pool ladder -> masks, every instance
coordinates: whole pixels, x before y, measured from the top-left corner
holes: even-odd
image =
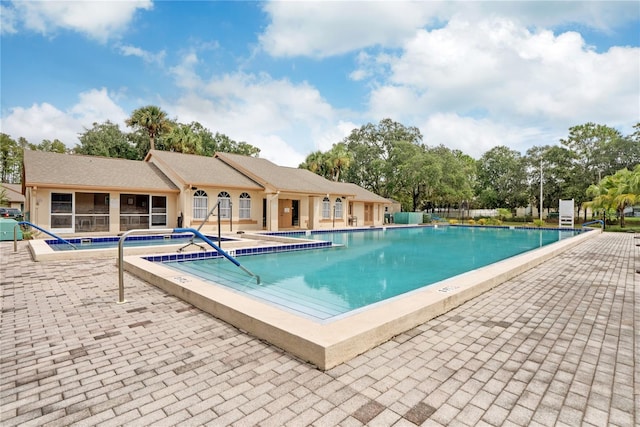
[[[236,259],[226,252],[197,230],[192,228],[176,228],[174,229],[156,229],[152,230],[148,229],[135,229],[125,232],[120,238],[118,245],[118,258],[119,280],[119,296],[118,303],[121,304],[126,302],[124,295],[124,242],[129,235],[134,234],[148,234],[153,233],[157,234],[174,233],[190,233],[204,241],[217,251],[221,255],[245,272],[256,279],[257,284],[261,283],[260,275],[258,276],[242,265]]]

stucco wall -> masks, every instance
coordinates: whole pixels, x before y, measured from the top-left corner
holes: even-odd
[[[98,189],[94,191],[80,190],[74,190],[63,188],[39,188],[34,190],[32,187],[27,187],[25,197],[25,216],[29,221],[42,228],[56,232],[51,226],[51,193],[73,193],[75,203],[76,193],[104,193],[108,194],[109,212],[109,230],[104,232],[90,234],[109,234],[114,235],[120,233],[120,198],[121,194],[135,194],[166,197],[167,219],[167,227],[172,228],[177,226],[177,195],[173,193],[171,194],[135,192],[127,190],[121,192],[115,191],[102,191]],[[75,226],[73,232],[61,232],[61,234],[89,234],[90,232],[84,233],[76,232]]]

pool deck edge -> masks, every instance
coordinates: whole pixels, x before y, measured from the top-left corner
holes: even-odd
[[[600,234],[600,231],[590,231],[568,239],[563,240],[543,247],[470,272],[465,273],[398,297],[386,303],[381,303],[370,309],[331,323],[327,331],[336,340],[327,349],[324,363],[329,369],[391,339],[395,336],[426,322],[472,299],[577,245]]]
[[[355,312],[331,322],[319,323],[273,307],[222,287],[215,286],[190,276],[183,276],[168,268],[145,260],[138,256],[125,256],[124,261],[125,270],[208,313],[309,362],[324,370],[334,367],[412,328],[438,316],[565,251],[599,234],[598,230],[593,230],[446,280]]]

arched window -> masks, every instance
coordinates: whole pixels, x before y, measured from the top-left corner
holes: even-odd
[[[331,217],[331,211],[330,200],[327,196],[323,199],[322,206],[322,218],[325,219],[330,219]]]
[[[343,205],[342,200],[341,198],[337,198],[335,202],[334,209],[334,214],[335,218],[342,218],[343,216]]]
[[[251,198],[249,194],[245,192],[240,195],[239,200],[239,219],[251,219]]]
[[[219,214],[221,219],[229,219],[231,216],[231,202],[229,193],[223,191],[218,194],[218,201],[220,202],[219,209],[220,210]]]
[[[208,212],[208,196],[206,192],[202,190],[198,190],[194,193],[193,200],[193,219],[201,220],[205,220]]]

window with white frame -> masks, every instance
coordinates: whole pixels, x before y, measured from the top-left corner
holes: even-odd
[[[219,208],[220,219],[229,219],[231,216],[231,202],[229,193],[223,191],[218,194]]]
[[[249,194],[245,192],[240,195],[239,200],[239,219],[251,219],[251,198]]]
[[[331,217],[331,205],[330,200],[327,196],[323,199],[322,206],[322,218],[325,219],[330,219]]]
[[[202,190],[198,190],[194,193],[193,200],[193,219],[198,220],[205,220],[208,212],[208,196],[206,192]]]
[[[334,209],[334,214],[335,218],[342,218],[343,216],[343,205],[342,200],[341,198],[337,198],[335,202]]]

